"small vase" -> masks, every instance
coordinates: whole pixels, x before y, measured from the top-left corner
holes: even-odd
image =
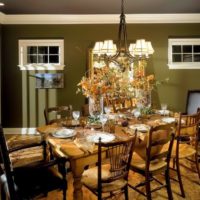
[[[99,97],[94,97],[96,98],[89,97],[89,112],[90,116],[97,119],[97,117],[98,119],[100,115],[103,114],[103,97],[101,96]]]

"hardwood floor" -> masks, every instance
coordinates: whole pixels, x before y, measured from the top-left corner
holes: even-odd
[[[171,184],[173,193],[174,200],[199,200],[200,198],[200,181],[197,174],[182,165],[181,169],[183,176],[183,181],[184,187],[186,194],[186,198],[182,198],[179,194],[180,194],[179,190],[179,186],[178,182],[171,180]],[[72,175],[70,172],[68,175],[68,185],[67,196],[67,200],[73,200],[73,188],[72,184],[73,180]],[[153,193],[152,198],[156,200],[164,200],[168,199],[167,197],[167,193],[165,188]],[[62,192],[56,191],[54,191],[50,193],[49,192],[48,197],[44,198],[40,198],[40,200],[62,200]],[[132,200],[145,200],[146,198],[129,188],[129,199]],[[143,178],[137,174],[131,172],[129,175],[129,182],[133,184],[135,184]],[[85,188],[83,188],[84,200],[96,200],[97,198],[89,191]],[[191,168],[190,164],[185,161],[187,160],[185,160],[181,163]],[[117,200],[124,200],[124,196],[120,196],[122,197],[117,198]],[[152,188],[156,186],[156,184],[152,183]],[[163,177],[158,177],[160,178],[164,180]],[[176,174],[172,174],[173,177]]]

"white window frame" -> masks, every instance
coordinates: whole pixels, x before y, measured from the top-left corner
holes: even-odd
[[[63,70],[65,66],[64,63],[64,40],[62,39],[56,39],[52,40],[44,39],[43,40],[39,39],[30,40],[20,39],[18,43],[19,51],[19,63],[18,68],[19,66],[20,70]],[[52,63],[27,64],[27,47],[29,46],[59,46],[59,62],[58,64]]]
[[[172,46],[175,45],[200,45],[200,38],[175,38],[171,39],[168,39],[168,65],[169,69],[200,69],[200,62],[173,62],[172,57],[173,56],[172,51]]]

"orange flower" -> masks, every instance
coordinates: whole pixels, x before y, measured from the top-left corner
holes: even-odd
[[[147,77],[147,81],[153,81],[155,79],[154,76],[155,75],[150,75],[148,76]]]

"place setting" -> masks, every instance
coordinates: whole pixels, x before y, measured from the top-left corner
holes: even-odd
[[[88,126],[87,129],[80,129],[77,134],[75,139],[74,142],[80,149],[87,152],[88,151],[92,153],[95,148],[95,144],[99,143],[99,139],[101,138],[101,142],[104,143],[108,143],[114,141],[116,137],[114,134],[109,133],[104,130],[106,122],[108,121],[108,118],[106,114],[100,114],[98,118],[102,129],[102,131],[99,131],[97,128],[96,130],[93,128],[88,129]]]
[[[151,127],[145,124],[132,124],[134,125],[129,125],[129,128],[133,130],[134,130],[138,129],[136,130],[142,133],[147,133],[149,130],[150,128]]]
[[[71,138],[75,136],[76,136],[76,130],[72,129],[65,128],[61,128],[51,134],[53,137],[60,138],[60,139]]]
[[[161,103],[161,110],[157,110],[157,113],[161,115],[162,116],[169,116],[170,112],[170,110],[167,110],[167,106],[168,107],[166,103]]]
[[[95,144],[97,144],[99,143],[99,139],[101,138],[101,142],[104,143],[108,143],[114,141],[116,137],[115,136],[115,135],[105,132],[97,131],[93,131],[89,133],[85,133],[84,135],[80,135],[75,138],[73,142],[78,148],[82,150],[86,153],[91,152],[89,153],[93,153],[93,152],[95,148]]]

